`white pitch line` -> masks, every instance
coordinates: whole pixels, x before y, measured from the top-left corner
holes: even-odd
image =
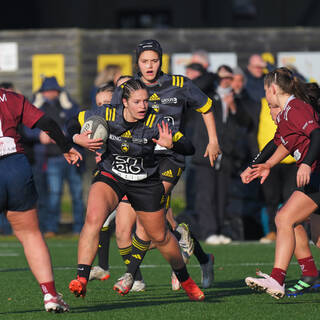
[[[0,252],[0,256],[3,257],[18,256],[21,254],[14,252]]]

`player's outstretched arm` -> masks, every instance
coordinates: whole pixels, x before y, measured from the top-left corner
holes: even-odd
[[[159,138],[157,139],[152,139],[154,143],[155,143],[161,146],[174,151],[175,152],[185,155],[190,155],[194,154],[195,151],[194,147],[190,141],[180,132],[176,132],[174,136],[173,137],[172,130],[169,126],[168,122],[162,121],[160,125],[158,122],[157,126],[159,131]]]
[[[204,157],[209,157],[209,160],[212,167],[213,167],[214,163],[218,156],[221,152],[217,136],[216,129],[214,116],[212,111],[208,111],[207,113],[203,113],[202,116],[207,129],[209,140],[206,150],[204,154]]]
[[[82,156],[76,149],[72,148],[72,144],[66,138],[56,122],[52,119],[44,115],[39,119],[35,125],[35,127],[36,127],[42,130],[54,140],[57,144],[61,150],[69,164],[78,164],[77,161],[82,160]]]

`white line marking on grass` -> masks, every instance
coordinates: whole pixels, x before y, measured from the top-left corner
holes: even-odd
[[[3,257],[17,256],[21,255],[19,253],[15,252],[0,252],[0,256]]]

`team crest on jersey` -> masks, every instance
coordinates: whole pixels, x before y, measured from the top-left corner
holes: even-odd
[[[122,152],[127,153],[129,150],[129,144],[125,142],[121,144],[121,148]]]
[[[127,131],[121,135],[121,137],[128,138],[132,138],[131,132],[129,130]]]
[[[158,104],[154,104],[153,103],[152,108],[155,112],[159,112],[159,105]]]
[[[155,93],[151,95],[149,99],[149,101],[160,101],[160,100],[159,96]]]

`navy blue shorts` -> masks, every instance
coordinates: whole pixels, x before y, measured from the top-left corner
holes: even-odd
[[[34,182],[31,168],[27,159],[24,154],[14,154],[6,157],[0,158],[0,212],[7,211],[25,211],[35,207],[37,199],[37,194]]]

